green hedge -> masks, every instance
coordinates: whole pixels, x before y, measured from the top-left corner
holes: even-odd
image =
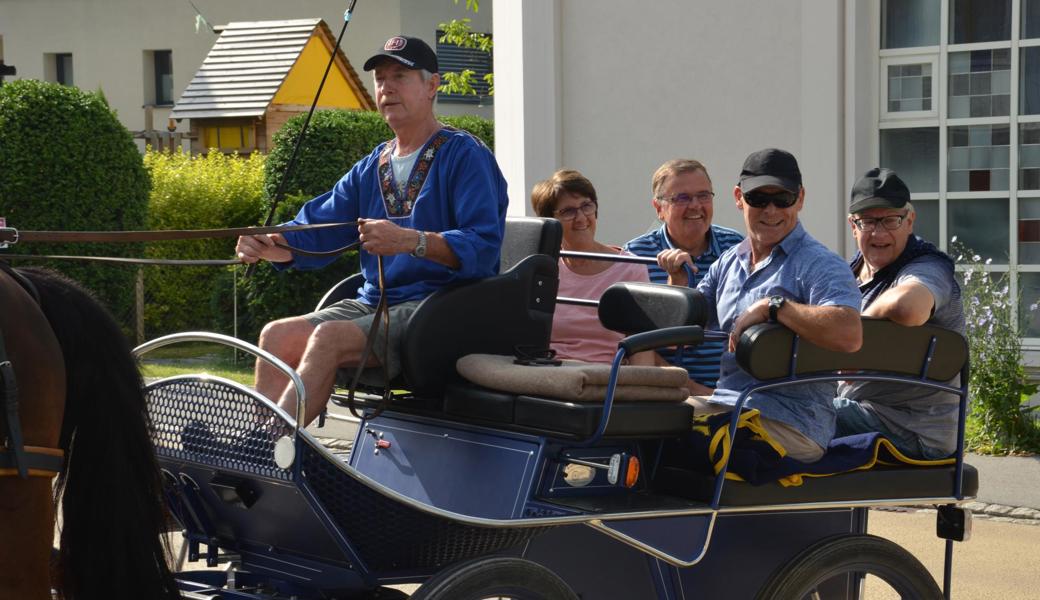
[[[128,131],[118,120],[101,93],[86,93],[76,88],[30,80],[18,80],[0,86],[0,215],[5,216],[9,225],[26,230],[131,230],[144,228],[149,182],[141,156]],[[92,289],[116,316],[126,323],[131,323],[135,272],[132,268],[94,263],[57,262],[51,265]],[[144,246],[137,244],[17,244],[8,253],[139,256]]]
[[[378,113],[348,110],[325,110],[314,114],[285,192],[291,197],[280,203],[273,223],[291,220],[305,201],[327,191],[359,160],[365,157],[379,144],[393,137],[393,133]],[[316,271],[277,271],[265,264],[258,268],[252,278],[243,282],[246,310],[239,323],[240,336],[254,339],[264,323],[273,319],[309,312],[324,293],[333,285],[358,269],[356,253],[350,253],[324,269]],[[268,196],[273,195],[285,170],[304,120],[304,114],[291,118],[274,137],[275,145],[265,164],[265,186]],[[493,122],[475,116],[439,117],[446,124],[471,132],[493,148]]]
[[[194,157],[182,152],[171,153],[148,151],[144,162],[151,175],[152,183],[147,223],[150,229],[206,229],[255,225],[260,221],[263,204],[263,155],[256,153],[248,157],[212,152],[205,156]],[[230,333],[231,297],[226,295],[231,288],[232,276],[228,268],[208,267],[155,266],[146,268],[145,279],[147,303],[145,312],[147,337],[191,329],[214,329]],[[234,254],[235,238],[150,243],[146,251],[147,257],[169,259],[231,259]]]

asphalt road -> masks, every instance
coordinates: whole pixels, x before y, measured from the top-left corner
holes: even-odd
[[[974,455],[967,455],[965,461],[976,467],[979,472],[979,491],[977,500],[981,502],[1017,507],[1040,509],[1040,456],[1022,457],[1009,456],[1001,457]]]

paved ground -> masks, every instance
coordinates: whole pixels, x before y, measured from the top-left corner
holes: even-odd
[[[1033,600],[1040,595],[1040,520],[1011,520],[1004,517],[978,517],[974,520],[973,537],[968,541],[954,545],[952,598],[963,600]],[[925,565],[941,585],[944,553],[944,542],[935,537],[935,512],[931,510],[900,512],[873,510],[870,515],[869,524],[870,533],[891,539],[908,550]],[[868,596],[868,600],[887,600],[888,594],[874,590]]]
[[[996,504],[1014,507],[1022,507],[1040,510],[1040,456],[1026,457],[999,457],[975,455],[968,455],[965,461],[978,468],[980,479],[978,501],[990,504]]]

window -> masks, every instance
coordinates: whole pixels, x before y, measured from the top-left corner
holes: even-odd
[[[1008,223],[1009,219],[1009,201],[1005,198],[979,199],[952,199],[947,202],[948,236],[953,237],[985,258],[991,258],[994,263],[1008,265],[1009,245]]]
[[[899,63],[903,61],[889,60],[887,64],[886,91],[885,96],[887,104],[887,116],[892,116],[899,112],[906,113],[925,113],[929,115],[934,115],[935,104],[932,98],[932,74],[934,70],[931,62],[919,62]]]
[[[453,44],[443,43],[439,41],[444,32],[437,31],[438,44],[436,50],[439,66],[442,73],[451,72],[460,73],[468,69],[473,72],[472,86],[476,94],[456,94],[438,93],[438,101],[442,102],[474,104],[491,104],[491,97],[489,93],[490,86],[484,79],[485,75],[492,72],[492,53],[473,48],[463,48]]]
[[[1040,47],[1023,47],[1020,54],[1019,97],[1019,114],[1026,115],[1040,114]]]
[[[1040,123],[1024,123],[1019,126],[1019,190],[1040,190]]]
[[[253,127],[249,124],[219,123],[221,124],[203,126],[203,140],[206,149],[216,149],[227,152],[240,151],[252,151],[254,147]]]
[[[71,53],[58,53],[54,55],[54,67],[55,77],[54,81],[60,84],[70,86],[74,85],[73,80],[73,62]]]
[[[1010,162],[1009,147],[1009,130],[1008,126],[985,125],[970,127],[951,127],[948,131],[949,148],[948,161],[948,192],[1008,190]]]
[[[1040,0],[1022,0],[1021,9],[1022,13],[1021,18],[1021,25],[1020,29],[1022,38],[1035,38],[1040,37]]]
[[[882,129],[880,136],[880,164],[892,169],[899,173],[901,177],[913,193],[931,192],[936,194],[939,190],[939,129],[935,127],[923,128]]]
[[[155,105],[173,105],[172,50],[157,50],[153,51],[154,71],[155,101]]]
[[[1009,40],[1011,29],[1011,0],[950,0],[951,19],[950,24],[950,43],[954,44],[999,41]]]
[[[1016,318],[1027,345],[1040,346],[1040,314],[1030,321],[1030,307],[1040,299],[1040,0],[879,0],[880,35],[877,40],[878,63],[877,82],[879,92],[877,154],[878,164],[895,169],[909,185],[917,215],[914,232],[948,250],[954,237],[991,263],[985,268],[993,278],[1003,280],[1020,299]]]
[[[882,48],[886,49],[910,47],[934,46],[939,44],[939,33],[941,4],[940,0],[882,0]]]
[[[999,49],[964,52],[954,52],[949,54],[949,118],[1007,116],[1010,112],[1010,49]]]

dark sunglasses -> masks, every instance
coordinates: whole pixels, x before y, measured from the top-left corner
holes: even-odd
[[[769,193],[754,191],[743,193],[744,200],[749,206],[759,209],[764,208],[771,202],[778,208],[784,209],[792,206],[798,201],[798,194],[788,191],[782,191],[773,193]]]

